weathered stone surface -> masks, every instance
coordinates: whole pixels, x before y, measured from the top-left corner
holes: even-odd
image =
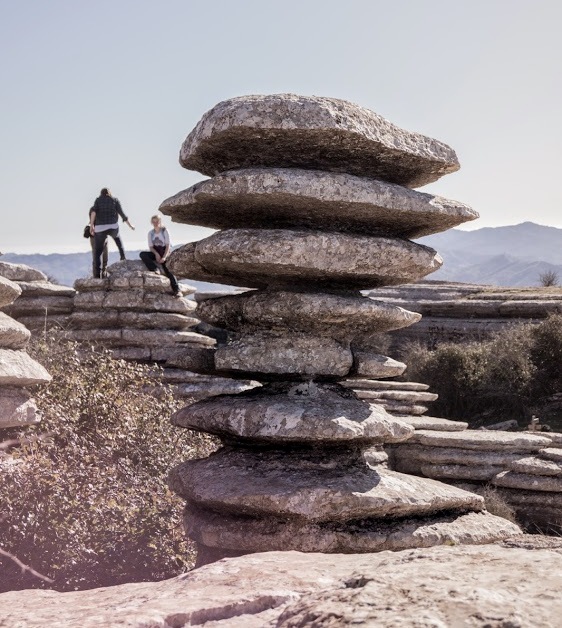
[[[553,443],[558,444],[562,444],[562,433],[552,432],[547,432],[549,433],[544,433],[543,435],[548,437],[551,441]]]
[[[539,451],[538,455],[542,458],[547,460],[551,460],[557,462],[562,463],[562,448],[549,447]]]
[[[450,432],[465,431],[468,427],[468,423],[460,421],[455,421],[429,416],[420,416],[406,415],[402,417],[397,417],[413,427],[417,430],[443,431]]]
[[[304,519],[311,522],[341,522],[373,516],[378,518],[428,514],[459,508],[463,510],[482,510],[484,500],[479,496],[434,481],[398,473],[381,467],[375,469],[356,458],[350,459],[348,454],[326,456],[304,452],[242,450],[224,449],[205,459],[184,462],[174,469],[170,476],[170,487],[182,497],[202,507],[218,511],[258,516],[266,515]]]
[[[66,296],[47,296],[27,297],[21,296],[12,305],[5,306],[4,311],[10,315],[25,315],[41,313],[46,314],[68,314],[72,312],[73,306],[73,299]]]
[[[191,504],[185,510],[184,520],[187,531],[192,538],[206,546],[241,552],[275,551],[281,548],[305,552],[350,553],[378,552],[388,550],[394,551],[439,545],[480,544],[501,540],[520,533],[519,527],[508,521],[485,512],[471,512],[461,515],[434,515],[427,517],[407,519],[373,518],[346,524],[338,522],[312,523],[299,520],[281,520],[271,517],[260,519],[243,516],[220,514],[197,508]]]
[[[514,471],[504,471],[493,478],[492,483],[497,486],[530,490],[552,492],[562,492],[562,478],[556,477],[542,476],[531,474],[518,473]]]
[[[34,360],[26,353],[20,350],[0,349],[0,386],[12,386],[19,387],[35,385],[49,382],[51,377],[44,367]]]
[[[109,289],[109,278],[98,278],[88,277],[86,278],[78,278],[74,283],[74,287],[76,291],[80,293],[85,292],[104,291]]]
[[[242,96],[221,102],[206,113],[182,145],[179,162],[186,168],[196,170],[209,176],[231,169],[257,166],[274,167],[293,167],[340,172],[386,180],[410,187],[415,187],[429,183],[460,168],[453,150],[445,144],[422,135],[401,129],[370,110],[340,99],[290,94]]]
[[[352,345],[353,363],[353,372],[354,378],[347,381],[353,382],[355,377],[359,379],[364,378],[387,378],[402,375],[407,368],[405,364],[386,356],[378,354],[374,352],[358,348]]]
[[[26,316],[18,315],[17,321],[19,322],[31,331],[42,331],[46,329],[64,329],[68,326],[68,322],[70,314],[53,314],[49,312],[47,314],[37,315],[24,315]]]
[[[155,311],[172,312],[184,314],[189,314],[194,311],[196,306],[194,302],[184,298],[175,298],[171,295],[156,293],[146,293],[142,290],[132,290],[125,292],[96,291],[86,292],[79,292],[74,299],[75,310],[123,309],[146,311]]]
[[[467,449],[504,451],[536,451],[549,446],[550,442],[548,438],[533,434],[525,433],[499,432],[472,430],[466,430],[462,432],[441,432],[420,430],[415,432],[411,439],[411,444],[418,443],[425,445],[440,447],[457,447]]]
[[[39,416],[37,412],[37,406],[29,393],[21,389],[2,387],[0,390],[0,429],[23,426],[33,424],[39,422]]]
[[[65,593],[37,589],[0,594],[0,620],[2,627],[43,628],[50,625],[59,628],[99,628],[103,626],[205,626],[209,628],[248,628],[312,626],[330,628],[349,626],[388,628],[438,628],[464,626],[474,628],[557,628],[562,609],[559,593],[561,582],[561,555],[555,539],[521,534],[517,539],[508,539],[500,545],[448,546],[361,555],[307,554],[295,552],[269,552],[228,559],[164,581],[131,583],[112,587]]]
[[[374,445],[376,446],[370,447],[363,452],[363,457],[365,461],[368,465],[372,467],[376,467],[381,464],[387,464],[389,460],[388,453],[379,445]]]
[[[404,459],[415,459],[420,460],[426,463],[452,465],[496,466],[505,468],[510,463],[523,457],[523,453],[517,453],[501,451],[487,450],[480,451],[472,449],[464,449],[453,447],[449,448],[445,447],[425,446],[411,444],[412,439],[407,443],[394,448],[395,461],[398,462]],[[405,416],[402,420],[406,421]],[[399,466],[396,467],[401,470]]]
[[[388,412],[397,415],[405,415],[410,414],[416,416],[422,415],[428,410],[427,406],[415,404],[408,404],[397,401],[382,399],[375,400],[370,400],[371,403],[383,406]],[[358,396],[362,398],[361,391],[357,391]]]
[[[20,281],[18,284],[22,290],[22,296],[26,298],[33,296],[40,296],[73,297],[75,293],[75,288],[52,283],[49,281]]]
[[[406,240],[326,232],[282,229],[231,229],[218,232],[204,239],[176,249],[170,256],[170,269],[179,276],[206,281],[210,275],[216,274],[215,282],[226,281],[232,285],[261,288],[271,286],[315,285],[326,288],[348,289],[366,289],[382,285],[392,285],[413,281],[439,269],[442,263],[441,257],[432,249]]]
[[[40,271],[24,264],[19,264],[4,262],[0,261],[0,275],[3,277],[12,281],[23,281],[27,282],[34,281],[47,281],[48,279],[46,275]]]
[[[81,311],[75,312],[69,317],[68,322],[69,327],[81,329],[91,329],[109,327],[122,327],[142,329],[174,329],[178,330],[187,329],[195,326],[199,323],[198,319],[177,313],[169,312],[151,312],[129,311],[104,309],[103,311]]]
[[[21,289],[18,284],[0,275],[0,307],[2,307],[10,304],[18,298],[21,294]]]
[[[242,294],[210,299],[199,303],[196,313],[199,318],[213,325],[226,329],[253,331],[264,328],[275,329],[288,329],[336,338],[347,339],[395,329],[413,324],[419,320],[420,316],[398,307],[375,303],[370,299],[360,296],[282,291],[251,291]]]
[[[356,392],[360,398],[368,400],[395,401],[415,404],[435,401],[438,397],[438,395],[434,393],[403,390],[371,390],[361,389]]]
[[[184,345],[180,347],[153,347],[151,350],[151,359],[157,362],[166,362],[167,366],[183,368],[199,373],[208,374],[215,374],[214,362],[215,348],[190,345]]]
[[[31,335],[28,329],[23,325],[0,311],[0,347],[7,349],[23,349],[27,344]]]
[[[263,332],[244,336],[240,339],[217,348],[215,356],[216,370],[228,372],[232,371],[278,375],[310,377],[319,376],[344,376],[348,374],[352,365],[352,355],[348,346],[330,338],[325,338],[298,333],[283,335],[275,335]]]
[[[491,480],[494,476],[505,469],[500,466],[483,466],[456,464],[422,464],[421,469],[424,476],[431,478],[442,480],[452,479],[465,480],[487,481]]]
[[[182,382],[172,384],[174,396],[196,400],[200,400],[221,395],[236,395],[260,386],[259,382],[252,380],[243,380],[213,376],[211,377],[200,375],[193,373],[193,379]]]
[[[286,168],[250,168],[225,172],[210,179],[202,181],[166,200],[159,206],[162,213],[170,215],[175,222],[194,224],[218,229],[239,228],[259,228],[266,225],[270,228],[307,228],[407,238],[416,238],[445,230],[478,217],[478,213],[462,203],[415,191],[376,179],[323,171]]]
[[[353,389],[378,390],[421,391],[427,391],[430,387],[425,384],[412,382],[392,381],[383,381],[372,379],[349,379],[341,382],[342,385]]]
[[[532,475],[547,476],[562,476],[562,462],[557,462],[543,459],[533,456],[526,456],[528,457],[523,457],[508,464],[508,468],[514,472]]]
[[[209,337],[194,332],[162,329],[131,329],[121,328],[115,329],[109,328],[106,329],[72,330],[64,332],[65,337],[77,341],[85,341],[98,342],[112,346],[137,346],[144,347],[148,346],[161,347],[179,344],[184,344],[207,347],[215,346],[215,340]]]
[[[242,394],[202,401],[179,410],[172,417],[172,422],[177,425],[222,436],[233,437],[249,441],[279,443],[304,442],[349,442],[353,441],[377,443],[388,442],[399,442],[409,437],[413,431],[402,422],[388,415],[383,409],[372,407],[355,399],[353,395],[338,387],[311,383],[296,384],[274,384]]]

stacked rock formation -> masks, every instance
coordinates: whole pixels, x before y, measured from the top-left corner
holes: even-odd
[[[76,280],[75,312],[69,317],[66,337],[74,340],[92,342],[110,349],[114,357],[127,360],[160,363],[165,370],[157,375],[172,386],[176,395],[191,398],[201,398],[212,394],[233,393],[250,388],[250,383],[198,374],[194,370],[207,370],[212,361],[212,354],[215,340],[192,329],[201,322],[192,315],[196,304],[185,296],[195,292],[195,287],[180,285],[183,297],[177,298],[171,295],[169,280],[164,276],[147,270],[142,261],[122,261],[108,267],[108,277],[101,279],[88,278]]]
[[[424,281],[411,285],[372,290],[368,295],[375,300],[407,308],[424,315],[420,321],[408,328],[391,332],[392,349],[399,352],[403,345],[412,342],[420,342],[430,348],[444,342],[462,342],[485,339],[509,326],[525,323],[539,323],[552,313],[562,313],[562,296],[559,288],[508,288],[436,281]]]
[[[440,480],[478,493],[491,486],[513,507],[519,520],[533,531],[537,529],[558,534],[562,531],[562,434],[547,432],[518,432],[467,430],[467,423],[442,420],[435,422],[429,422],[419,428],[406,444],[390,445],[390,467],[398,471]]]
[[[170,484],[187,502],[184,524],[199,548],[199,564],[229,555],[281,549],[315,552],[362,552],[434,545],[447,542],[482,543],[518,532],[517,527],[484,511],[481,497],[435,481],[395,473],[364,454],[375,445],[406,440],[414,429],[336,382],[349,377],[368,378],[379,372],[381,356],[368,349],[371,335],[409,325],[419,319],[417,314],[363,297],[359,290],[414,281],[437,269],[442,261],[433,249],[412,243],[408,238],[443,230],[478,216],[465,205],[411,190],[459,168],[454,151],[440,142],[401,130],[371,111],[341,100],[290,95],[240,97],[219,104],[204,116],[182,146],[180,162],[212,177],[163,202],[161,210],[176,220],[220,229],[215,235],[175,250],[169,262],[178,276],[257,289],[248,293],[205,300],[198,305],[197,316],[208,323],[231,330],[236,336],[214,354],[215,369],[231,375],[257,377],[265,386],[234,396],[223,396],[198,402],[174,414],[174,424],[220,436],[224,447],[206,459],[189,461],[172,470]]]
[[[44,273],[27,265],[4,262],[0,262],[0,276],[15,282],[21,288],[21,295],[14,303],[2,307],[2,311],[11,316],[33,331],[54,328],[65,328],[69,317],[73,310],[73,299],[75,292],[73,288],[52,283]]]
[[[39,420],[37,408],[29,389],[41,384],[48,382],[51,378],[47,371],[27,354],[25,349],[30,337],[30,332],[26,327],[4,313],[0,311],[0,429],[18,427],[35,423]],[[0,276],[0,307],[4,308],[14,302],[21,294],[21,288],[14,282]]]

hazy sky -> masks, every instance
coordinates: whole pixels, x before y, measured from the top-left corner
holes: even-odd
[[[178,166],[178,153],[182,141],[204,112],[221,100],[242,94],[291,92],[346,98],[376,111],[398,125],[443,140],[457,150],[462,170],[422,189],[468,203],[482,215],[470,228],[518,223],[528,220],[561,228],[562,64],[562,3],[558,0],[97,0],[0,0],[0,128],[1,204],[0,252],[63,252],[88,250],[88,242],[80,237],[89,209],[102,186],[111,187],[138,230],[121,229],[127,248],[143,247],[150,217],[163,199],[203,178]],[[210,231],[172,224],[172,239],[177,243],[197,239]]]

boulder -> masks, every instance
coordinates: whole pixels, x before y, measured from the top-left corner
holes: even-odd
[[[359,177],[343,173],[287,168],[251,168],[224,172],[210,179],[204,180],[166,200],[159,206],[162,213],[172,216],[173,221],[220,229],[239,228],[302,228],[399,237],[412,239],[446,230],[478,217],[478,213],[462,203],[415,191],[376,179]]]
[[[170,476],[170,486],[178,495],[200,507],[226,513],[301,519],[311,522],[339,522],[374,517],[378,518],[417,516],[455,509],[479,511],[483,509],[483,500],[480,496],[434,481],[398,473],[382,467],[372,468],[361,459],[350,458],[349,454],[332,452],[330,456],[304,451],[292,452],[285,450],[265,451],[226,448],[205,459],[186,461],[173,469]],[[230,481],[225,482],[225,473]]]
[[[176,249],[170,256],[170,269],[179,276],[206,281],[210,274],[217,274],[215,282],[227,280],[229,284],[250,287],[313,285],[326,288],[351,289],[365,289],[414,281],[438,269],[442,263],[441,257],[431,248],[405,240],[328,232],[281,229],[231,229],[218,232],[204,239]]]
[[[181,166],[212,176],[227,170],[258,166],[333,171],[385,180],[409,187],[415,187],[429,183],[459,168],[458,160],[453,150],[445,144],[422,135],[401,129],[370,110],[340,99],[290,94],[242,96],[221,102],[205,114],[183,143],[180,153]]]
[[[4,262],[0,261],[0,276],[12,281],[22,281],[26,282],[39,281],[48,281],[47,276],[42,272],[27,265]]]
[[[256,442],[271,443],[316,442],[367,442],[371,443],[398,442],[410,437],[413,430],[389,415],[381,408],[362,403],[345,390],[333,385],[318,385],[310,382],[299,384],[274,384],[241,394],[205,400],[182,408],[172,416],[172,422],[176,425],[221,436]]]
[[[7,349],[23,349],[27,344],[31,335],[29,331],[24,325],[3,313],[4,312],[0,312],[0,347]]]
[[[333,339],[298,333],[275,335],[265,332],[246,335],[239,339],[217,348],[215,356],[215,366],[218,371],[230,372],[257,373],[288,377],[308,377],[323,376],[342,377],[348,374],[352,365],[352,355],[348,346]]]
[[[441,447],[455,447],[473,450],[512,451],[529,452],[536,451],[549,446],[550,440],[546,437],[533,434],[518,432],[503,432],[471,430],[467,430],[460,432],[441,432],[420,430],[415,432],[411,439],[412,444],[417,443],[430,446]]]
[[[18,427],[33,424],[39,422],[39,417],[36,404],[29,393],[22,389],[16,388],[0,387],[0,429]]]
[[[199,302],[196,313],[199,318],[215,326],[232,330],[254,331],[265,328],[272,329],[291,330],[343,339],[348,339],[387,331],[410,325],[418,321],[420,316],[398,307],[377,303],[363,296],[283,291],[251,291],[241,294],[211,299]]]
[[[20,296],[22,291],[18,284],[0,275],[0,308],[8,305],[14,301]]]
[[[0,386],[9,386],[20,387],[29,386],[47,383],[51,380],[51,377],[44,367],[34,360],[26,353],[20,350],[0,349]]]

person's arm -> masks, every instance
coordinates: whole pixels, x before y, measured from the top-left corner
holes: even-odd
[[[162,231],[164,237],[165,245],[165,250],[164,255],[161,259],[162,263],[167,261],[170,249],[170,240],[168,232],[166,228],[163,228]]]
[[[118,199],[116,197],[114,200],[118,214],[120,215],[123,221],[124,222],[133,230],[135,230],[135,228],[130,222],[127,216],[125,215],[121,205]]]
[[[91,236],[94,236],[95,232],[95,224],[96,214],[95,207],[90,208],[90,232]]]

